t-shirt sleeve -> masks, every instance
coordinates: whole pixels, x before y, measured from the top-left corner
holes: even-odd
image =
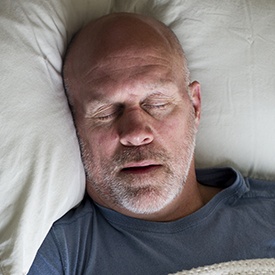
[[[54,234],[51,230],[50,232],[45,239],[38,251],[35,258],[33,263],[28,273],[28,275],[43,275],[47,274],[56,275],[64,274],[63,264],[62,263],[62,259],[55,239]]]

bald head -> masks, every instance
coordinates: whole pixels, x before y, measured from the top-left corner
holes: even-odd
[[[123,61],[125,70],[124,74],[127,74],[127,68],[133,66],[133,59],[138,64],[143,61],[143,57],[148,58],[158,56],[170,60],[174,67],[173,69],[181,72],[183,80],[188,86],[189,78],[189,72],[186,65],[186,61],[181,46],[173,32],[166,26],[162,23],[154,19],[141,15],[126,13],[115,13],[100,18],[91,22],[77,34],[71,43],[64,62],[64,80],[67,90],[75,89],[89,77],[89,82],[93,81],[97,81],[107,75],[109,71],[116,70],[119,64]],[[69,97],[71,104],[73,96],[69,91]]]
[[[151,18],[134,14],[121,13],[108,15],[90,23],[80,31],[72,42],[64,63],[64,78],[77,132],[86,173],[87,192],[94,201],[104,206],[130,216],[158,220],[170,220],[170,212],[174,216],[175,208],[180,216],[182,208],[175,205],[183,201],[179,196],[185,183],[194,181],[194,166],[193,155],[196,130],[199,122],[200,106],[200,92],[199,83],[195,82],[189,83],[188,74],[183,52],[175,35],[163,24]],[[186,205],[194,204],[193,198],[191,203],[187,200]],[[188,199],[190,191],[186,192]]]

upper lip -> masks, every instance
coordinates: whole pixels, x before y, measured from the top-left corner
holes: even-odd
[[[122,169],[138,168],[141,167],[139,168],[150,166],[158,166],[162,164],[160,164],[155,161],[151,160],[142,160],[144,161],[134,162],[130,162],[124,165]]]

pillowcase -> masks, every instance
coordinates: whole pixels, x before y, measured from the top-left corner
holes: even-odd
[[[201,83],[202,95],[202,115],[198,135],[195,155],[196,167],[201,168],[210,167],[233,166],[242,172],[244,176],[267,180],[275,180],[275,79],[274,75],[275,69],[275,1],[269,0],[234,1],[218,0],[188,0],[130,1],[116,0],[113,6],[114,11],[124,10],[141,12],[154,17],[165,23],[172,28],[178,37],[185,51],[187,58],[192,80],[197,80]]]
[[[198,80],[202,86],[202,117],[197,139],[196,158],[196,167],[225,166],[231,165],[240,170],[244,175],[256,178],[275,180],[275,146],[273,138],[275,131],[275,61],[274,51],[275,37],[275,2],[271,0],[232,1],[220,0],[100,0],[27,0],[23,1],[2,1],[0,12],[0,93],[1,97],[0,118],[1,131],[0,140],[0,274],[24,274],[28,271],[37,251],[53,222],[77,204],[82,199],[85,187],[85,177],[78,144],[72,119],[64,92],[61,75],[62,59],[67,45],[74,33],[92,19],[111,12],[125,11],[142,13],[155,17],[170,26],[177,35],[185,50],[193,80]]]
[[[0,144],[0,274],[25,274],[32,262],[38,249],[54,221],[59,218],[82,199],[85,187],[85,178],[75,131],[70,112],[64,92],[61,75],[62,59],[66,46],[73,33],[90,19],[95,18],[109,12],[110,6],[110,1],[65,0],[27,0],[25,1],[2,1],[0,12],[0,97],[0,123],[1,127]]]

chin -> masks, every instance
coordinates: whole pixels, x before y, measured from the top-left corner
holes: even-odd
[[[174,190],[173,193],[171,189],[167,192],[168,191],[163,189],[161,193],[160,190],[149,187],[144,188],[134,191],[131,196],[124,196],[120,203],[120,206],[135,214],[153,214],[161,211],[167,206],[177,197],[181,190]]]

